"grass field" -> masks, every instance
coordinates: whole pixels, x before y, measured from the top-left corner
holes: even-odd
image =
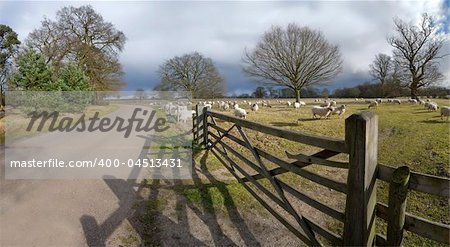
[[[388,103],[382,103],[375,109],[369,109],[379,115],[379,127],[378,162],[394,167],[407,165],[414,171],[440,176],[449,177],[450,171],[449,165],[450,157],[450,122],[446,120],[441,120],[439,112],[430,112],[421,105],[417,104],[404,103],[400,105]],[[279,104],[272,100],[272,108],[261,108],[256,112],[252,112],[249,106],[245,106],[242,99],[237,99],[239,105],[248,111],[248,120],[288,129],[343,139],[345,130],[345,118],[356,112],[368,110],[366,103],[349,100],[338,100],[338,105],[347,104],[347,110],[344,116],[333,116],[329,119],[313,120],[311,112],[311,106],[317,104],[310,100],[306,100],[307,106],[297,110],[284,104]],[[441,198],[415,192],[409,192],[407,211],[427,219],[447,224],[450,224],[449,201]],[[300,144],[248,130],[246,132],[254,145],[282,158],[285,150],[295,153],[311,154],[318,149],[309,146]],[[321,186],[291,175],[283,174],[280,179],[299,185],[303,191],[336,208],[343,210],[345,206],[345,197],[332,192]],[[327,217],[323,217],[304,205],[299,205],[301,212],[320,218],[317,220],[341,234],[342,225]],[[346,170],[330,169],[312,165],[306,168],[326,176],[330,176],[339,181],[346,182]],[[406,233],[404,242],[404,246],[435,246],[440,244],[419,237],[410,233]],[[237,186],[233,182],[230,186],[235,201],[248,201],[249,197],[244,188]],[[191,188],[184,193],[191,201],[200,202],[199,196],[204,188]],[[210,189],[209,193],[213,199],[210,203],[218,207],[222,207],[226,200],[221,199],[216,190]],[[209,155],[206,164],[210,170],[221,169],[221,165],[214,155]],[[387,203],[387,183],[379,183],[378,200]],[[450,106],[450,101],[441,99],[434,99],[441,106]],[[378,219],[378,231],[385,234],[386,226]],[[242,153],[246,154],[243,148],[231,142],[227,142]],[[338,159],[344,160],[348,157],[339,154]],[[224,127],[231,126],[226,123],[217,122]],[[231,115],[231,111],[227,112],[212,108],[216,111],[224,112]],[[232,132],[236,136],[240,135],[236,132]],[[248,152],[246,157],[252,157]]]

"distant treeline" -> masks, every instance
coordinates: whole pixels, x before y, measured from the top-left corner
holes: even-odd
[[[367,82],[353,87],[343,88],[336,89],[332,94],[328,89],[321,89],[313,87],[306,87],[301,90],[301,98],[325,98],[329,97],[336,98],[380,98],[409,97],[411,93],[409,89],[398,84],[393,83],[389,83],[382,85],[379,83],[371,83]],[[246,93],[238,95],[232,95],[233,98],[295,98],[295,92],[289,88],[279,89],[271,87],[257,87],[253,93],[249,94]],[[423,97],[443,98],[450,95],[450,88],[438,86],[429,86],[431,87],[421,88],[418,91],[418,95]]]
[[[367,83],[363,83],[365,84],[358,85],[354,87],[337,89],[334,92],[332,96],[336,98],[376,98],[380,97],[382,98],[405,97],[410,97],[410,89],[402,86],[391,83],[382,85],[379,83],[373,84]],[[431,86],[429,87],[419,88],[417,92],[417,96],[428,97],[437,97],[442,98],[450,94],[450,88],[448,88],[437,86]]]

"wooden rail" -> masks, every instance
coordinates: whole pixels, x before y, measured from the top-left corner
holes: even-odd
[[[404,229],[408,231],[412,232],[426,238],[440,242],[449,244],[449,240],[450,226],[445,224],[440,223],[431,221],[409,213],[405,213],[405,218]],[[389,220],[388,214],[389,210],[388,205],[378,202],[376,206],[377,216],[387,221]]]
[[[450,179],[421,173],[417,172],[411,171],[408,188],[411,190],[413,190],[433,195],[449,198],[450,196]],[[390,182],[392,178],[392,175],[396,168],[380,164],[378,164],[378,179],[386,182]]]
[[[446,198],[450,198],[450,179],[409,171],[408,167],[396,168],[377,163],[378,120],[376,114],[365,112],[353,115],[346,119],[345,140],[325,137],[264,125],[217,112],[196,108],[193,125],[194,141],[208,148],[245,188],[276,218],[307,245],[321,245],[315,235],[317,234],[328,240],[332,245],[370,246],[374,244],[382,246],[401,246],[403,238],[403,231],[408,231],[438,242],[450,244],[450,226],[422,218],[406,212],[407,192],[412,190]],[[346,195],[346,206],[344,213],[302,192],[279,177],[279,174],[291,173]],[[280,152],[276,155],[252,145],[243,128],[252,130],[296,142],[324,149],[311,155]],[[284,193],[337,220],[344,223],[343,235],[341,236],[322,226],[309,217],[300,214],[291,205]],[[304,168],[313,164],[333,168],[348,170],[347,184],[310,171]],[[388,182],[390,186],[389,193],[389,206],[376,200],[377,180]],[[388,222],[387,237],[375,232],[376,216]],[[346,153],[349,157],[348,162],[328,160],[339,153]],[[241,153],[231,144],[237,144],[252,154],[253,160]],[[232,124],[232,128],[226,129],[216,124],[215,118]],[[267,179],[273,186],[272,190],[267,188],[267,183],[261,183],[260,179]],[[276,167],[266,168],[267,161]],[[286,213],[294,218],[290,220],[284,217]],[[240,166],[246,165],[252,172]],[[233,134],[232,130],[236,131],[240,136]],[[276,157],[284,153],[284,158]],[[284,214],[277,211],[281,208]]]
[[[211,111],[208,111],[207,114],[213,117],[219,118],[219,119],[233,123],[242,127],[258,131],[263,133],[293,141],[300,142],[305,144],[319,147],[343,153],[347,153],[347,149],[343,140],[333,138],[325,137],[294,131],[292,131],[280,128],[264,125],[259,123],[253,122],[247,120],[234,117],[220,113]]]

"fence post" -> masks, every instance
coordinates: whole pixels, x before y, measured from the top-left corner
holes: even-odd
[[[207,112],[208,108],[206,107],[205,106],[202,110],[203,114],[203,139],[204,137],[203,143],[206,149],[207,147],[208,149],[208,131],[207,116]]]
[[[196,144],[199,145],[200,143],[199,137],[200,135],[200,123],[202,119],[200,119],[200,113],[198,103],[196,106],[196,111],[195,109],[196,113]]]
[[[410,175],[410,171],[407,166],[403,166],[398,168],[393,172],[391,181],[389,187],[388,217],[387,238],[387,246],[401,246],[403,238],[403,229],[405,220],[406,200],[408,191],[408,187]]]
[[[345,122],[345,140],[347,148],[349,152],[349,169],[347,181],[348,187],[346,203],[343,242],[344,246],[372,246],[374,242],[375,230],[376,181],[377,156],[378,134],[378,117],[375,113],[369,112],[363,112],[354,114],[347,118]]]

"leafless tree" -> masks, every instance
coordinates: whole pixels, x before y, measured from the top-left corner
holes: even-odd
[[[192,96],[196,98],[211,98],[223,96],[225,91],[223,78],[220,75],[210,58],[206,58],[197,52],[193,52],[182,56],[177,56],[167,61],[162,65],[160,67],[159,72],[161,79],[160,84],[155,87],[155,90],[183,90],[192,92]]]
[[[262,36],[262,38],[251,52],[245,52],[244,57],[244,72],[251,76],[261,78],[266,82],[283,85],[292,89],[296,92],[296,100],[299,101],[300,97],[300,91],[303,87],[320,84],[328,82],[341,72],[342,61],[340,52],[338,47],[329,43],[325,38],[321,32],[309,29],[308,27],[301,27],[292,23],[285,29],[279,26],[274,26]]]
[[[375,56],[375,59],[371,65],[369,65],[370,69],[370,74],[376,79],[380,81],[381,85],[384,85],[391,73],[393,68],[393,63],[390,56],[385,54],[380,53]]]
[[[124,34],[120,31],[116,30],[112,23],[108,22],[90,6],[73,7],[71,6],[63,8],[57,12],[57,17],[55,21],[44,19],[40,28],[35,30],[29,34],[27,41],[28,46],[38,50],[46,57],[48,63],[53,66],[57,75],[58,71],[62,64],[68,61],[76,61],[88,76],[92,85],[95,90],[119,90],[124,85],[121,79],[122,71],[118,58],[118,54],[122,51],[126,39]]]
[[[439,72],[438,65],[438,60],[444,56],[439,54],[444,43],[443,35],[439,34],[438,28],[435,24],[433,18],[427,14],[423,14],[421,21],[417,26],[411,23],[407,23],[399,19],[394,20],[396,35],[388,38],[388,42],[394,49],[394,58],[399,66],[398,75],[402,78],[402,82],[410,89],[412,98],[417,98],[417,90],[422,87],[435,83],[443,79],[443,75]]]

